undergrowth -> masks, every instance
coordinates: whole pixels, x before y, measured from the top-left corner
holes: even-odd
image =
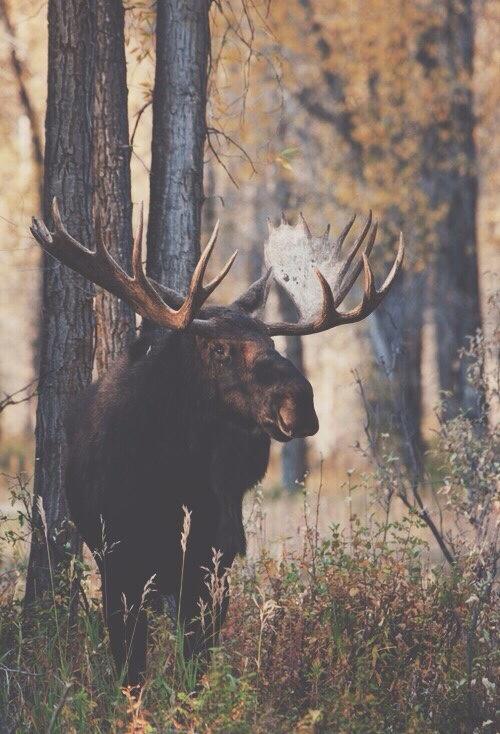
[[[75,627],[62,599],[56,598],[58,618],[50,608],[33,614],[23,632],[20,604],[10,583],[4,585],[0,610],[1,657],[0,662],[0,693],[6,731],[27,732],[299,732],[494,732],[497,611],[492,601],[484,601],[475,621],[473,648],[469,635],[482,590],[477,573],[478,556],[470,555],[451,570],[428,562],[427,544],[415,534],[423,522],[411,514],[399,522],[364,527],[354,516],[347,538],[336,525],[320,540],[313,530],[305,533],[303,547],[278,559],[263,554],[252,563],[239,563],[231,574],[231,609],[220,646],[199,681],[189,665],[178,665],[179,650],[173,625],[163,616],[154,617],[147,682],[138,701],[116,681],[104,631],[99,600],[91,596],[79,611]]]

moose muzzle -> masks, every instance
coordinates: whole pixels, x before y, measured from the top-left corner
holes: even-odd
[[[288,441],[294,438],[309,436],[314,435],[319,430],[319,423],[315,410],[311,392],[305,391],[298,394],[285,395],[277,412],[277,426],[281,435],[277,440]]]

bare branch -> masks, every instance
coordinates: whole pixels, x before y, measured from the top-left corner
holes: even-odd
[[[420,494],[418,479],[415,473],[410,484],[414,502],[410,500],[402,482],[400,482],[397,488],[396,493],[399,498],[408,509],[416,514],[428,527],[442,552],[445,559],[451,566],[455,565],[456,561],[443,536],[426,507]],[[366,416],[365,431],[371,454],[382,476],[390,481],[390,477],[388,477],[387,469],[384,458],[379,453],[377,438],[373,431],[371,423],[371,409],[361,379],[357,370],[353,370],[353,375],[362,401]]]
[[[233,138],[223,131],[213,127],[207,127],[207,134],[208,138],[213,133],[218,139],[218,136],[222,136],[226,141],[238,149],[249,163],[252,169],[252,173],[257,173],[254,163],[247,151],[236,141]]]
[[[130,139],[130,146],[133,147],[135,137],[140,120],[143,114],[148,108],[148,107],[152,105],[152,99],[146,102],[138,111],[136,114],[136,119]]]
[[[0,402],[0,413],[2,413],[7,407],[24,403],[32,399],[38,393],[38,379],[34,379],[24,387],[10,394],[5,394],[5,397]],[[26,393],[25,396],[21,394]],[[32,386],[36,385],[36,387]]]

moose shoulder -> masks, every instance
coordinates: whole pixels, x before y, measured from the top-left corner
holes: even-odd
[[[140,682],[146,663],[147,615],[143,600],[144,589],[149,583],[157,596],[173,596],[184,629],[186,653],[191,654],[207,650],[227,611],[227,596],[209,629],[200,622],[200,601],[209,604],[206,576],[214,548],[222,552],[220,568],[229,567],[237,554],[246,552],[241,510],[244,493],[262,478],[266,472],[271,438],[281,441],[314,434],[318,429],[311,385],[295,367],[275,350],[271,336],[281,334],[310,334],[364,318],[378,305],[393,283],[402,263],[403,243],[391,271],[380,291],[376,291],[368,259],[377,232],[370,217],[342,264],[338,257],[352,220],[336,241],[313,237],[303,219],[295,228],[283,221],[277,229],[270,226],[269,246],[270,260],[284,241],[316,251],[327,255],[324,268],[315,272],[321,286],[321,301],[317,313],[303,314],[297,324],[265,323],[256,315],[264,304],[270,280],[270,271],[229,307],[205,306],[205,302],[230,269],[234,255],[217,277],[205,286],[202,281],[218,233],[216,229],[196,268],[186,297],[149,280],[142,269],[142,220],[134,242],[132,277],[119,267],[99,241],[94,251],[86,249],[65,230],[55,200],[53,207],[54,233],[34,219],[31,231],[43,248],[63,263],[132,305],[137,313],[171,330],[159,343],[151,344],[141,337],[102,379],[81,396],[68,419],[68,453],[66,488],[72,518],[95,557],[101,574],[104,611],[115,663],[131,685]],[[365,291],[360,306],[346,313],[337,308],[363,269]],[[180,542],[184,506],[191,512],[191,525],[184,562]],[[285,288],[287,279],[273,261],[275,279]],[[365,241],[365,249],[361,261],[354,258]],[[301,306],[297,293],[290,292],[300,312]],[[334,269],[327,270],[334,254]]]

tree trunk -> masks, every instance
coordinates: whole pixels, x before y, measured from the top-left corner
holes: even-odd
[[[307,444],[305,438],[297,438],[287,443],[283,443],[281,450],[282,483],[287,490],[291,492],[298,490],[298,483],[303,482],[307,469]],[[285,336],[285,355],[304,375],[304,369],[302,339],[297,336]],[[280,313],[283,321],[290,322],[296,320],[296,309],[287,293],[279,288]]]
[[[383,405],[383,414],[390,417],[390,425],[384,427],[398,437],[400,451],[407,467],[414,477],[420,477],[423,455],[423,441],[421,432],[422,414],[422,396],[421,373],[423,319],[425,296],[425,276],[424,272],[403,271],[383,303],[375,311],[369,321],[370,336],[375,357],[389,381],[389,393],[385,395],[383,390],[378,390],[377,405]]]
[[[93,205],[97,236],[101,238],[108,250],[126,271],[130,272],[132,241],[132,214],[130,168],[130,154],[127,97],[128,96],[124,39],[124,9],[120,0],[96,0],[95,80],[93,164],[95,173]],[[130,306],[105,291],[99,291],[95,300],[96,332],[96,367],[99,375],[107,371],[112,361],[121,353],[135,336],[135,315]]]
[[[85,279],[45,255],[43,259],[43,275],[39,386],[36,435],[36,459],[33,514],[34,526],[28,570],[25,601],[27,605],[39,598],[50,589],[49,561],[42,520],[38,508],[38,498],[42,498],[50,545],[50,564],[63,564],[69,557],[67,551],[76,552],[80,549],[77,534],[67,525],[67,509],[64,491],[64,467],[66,444],[64,417],[70,401],[91,381],[93,324],[92,309],[92,289]],[[95,26],[94,5],[86,0],[49,0],[48,9],[49,38],[48,47],[48,93],[46,123],[44,196],[44,218],[50,225],[52,196],[58,197],[64,222],[71,233],[86,245],[92,242],[91,127],[92,111]]]
[[[203,201],[203,159],[206,134],[206,103],[208,60],[210,47],[209,0],[164,0],[157,4],[156,68],[153,101],[153,128],[150,188],[150,207],[147,240],[147,272],[149,276],[185,294],[200,253],[201,209]],[[157,336],[160,330],[146,323],[144,330]]]
[[[472,0],[460,0],[454,3],[445,3],[446,13],[441,34],[441,42],[450,97],[450,109],[447,122],[440,126],[436,125],[429,133],[428,149],[433,152],[432,169],[424,172],[429,183],[429,176],[434,177],[429,186],[434,206],[445,213],[437,227],[437,247],[436,270],[433,282],[433,302],[436,325],[439,378],[441,391],[446,391],[444,402],[447,417],[453,417],[461,410],[476,419],[482,416],[484,395],[468,382],[467,373],[471,361],[459,358],[459,351],[468,346],[468,336],[474,336],[481,327],[481,313],[478,268],[476,223],[478,190],[476,149],[474,139],[474,103],[472,85],[474,50],[474,21]]]
[[[307,469],[307,444],[305,438],[298,438],[282,445],[281,452],[282,480],[283,485],[287,490],[292,492],[298,490],[298,483],[303,482]],[[301,336],[285,336],[285,355],[297,368],[301,373],[305,375],[302,341]],[[288,209],[290,202],[290,182],[281,176],[277,182],[275,191],[276,203],[279,210],[284,212]],[[291,322],[296,320],[297,315],[295,307],[289,296],[283,289],[278,288],[281,317],[284,322]],[[280,131],[283,138],[284,138],[284,131]]]

